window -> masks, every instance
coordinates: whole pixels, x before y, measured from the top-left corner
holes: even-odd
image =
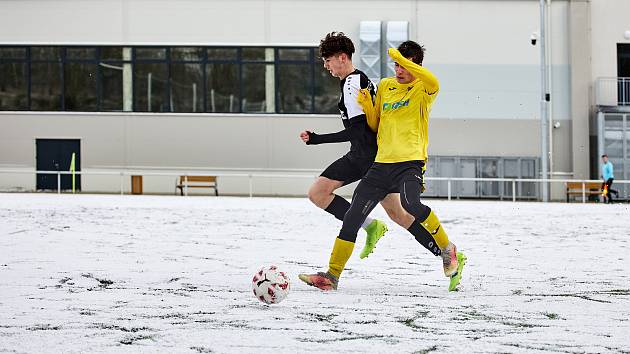
[[[206,52],[207,54],[207,64],[205,65],[206,81],[206,111],[213,113],[219,112],[228,113],[240,112],[240,101],[238,53],[237,48],[208,48]]]
[[[36,110],[59,111],[62,107],[61,63],[53,62],[33,62],[30,67],[31,99],[31,110]]]
[[[465,181],[451,180],[451,189],[449,190],[447,181],[431,180],[431,177],[452,178],[498,178],[535,179],[537,175],[537,158],[523,157],[504,158],[500,157],[463,157],[431,156],[425,176],[428,177],[423,195],[445,197],[450,193],[453,198],[487,198],[512,199],[515,195],[516,199],[536,199],[538,190],[537,182],[518,182],[513,185],[516,189],[516,195],[513,194],[514,190],[512,181],[499,182],[495,181]]]
[[[134,111],[145,112],[172,112],[168,91],[169,87],[169,67],[166,58],[166,48],[135,48],[135,60],[133,68],[134,95]]]
[[[204,112],[204,97],[203,93],[204,83],[203,49],[198,47],[183,47],[181,48],[173,48],[171,51],[171,64],[170,68],[171,78],[170,77],[171,87],[170,92],[172,99],[172,111],[177,112]]]
[[[337,113],[338,83],[323,67],[315,47],[213,47],[191,46],[138,46],[132,47],[108,46],[0,46],[0,110],[103,111],[245,113]]]
[[[241,106],[241,112],[275,112],[275,86],[274,82],[275,78],[274,53],[274,48],[243,48],[241,52],[241,91],[242,95]]]
[[[66,55],[63,67],[64,79],[64,97],[63,101],[65,110],[72,111],[98,111],[97,98],[97,73],[96,48],[86,48],[72,47],[66,49]]]
[[[28,109],[28,92],[27,71],[26,48],[22,47],[6,47],[0,49],[0,79],[0,108],[7,110],[24,110]]]
[[[278,113],[307,113],[313,111],[313,104],[311,91],[314,85],[312,58],[312,52],[308,49],[278,49],[279,62],[277,66],[278,88],[277,94],[278,100]]]
[[[128,47],[101,47],[100,52],[99,65],[98,69],[100,74],[99,79],[99,87],[100,111],[132,111],[133,96],[132,75],[132,48]]]

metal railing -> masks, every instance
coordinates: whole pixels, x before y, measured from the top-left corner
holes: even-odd
[[[626,77],[601,77],[596,79],[595,88],[595,97],[596,105],[601,106],[621,106],[630,105],[630,78]]]
[[[99,170],[77,171],[75,175],[101,175],[118,176],[120,180],[120,194],[124,195],[125,177],[141,175],[142,176],[161,176],[166,177],[170,176],[177,177],[181,176],[210,175],[220,177],[239,177],[248,179],[249,197],[253,197],[253,183],[255,178],[305,178],[312,179],[319,175],[320,170],[301,169],[259,169],[255,170],[241,169],[215,169],[211,170],[119,170],[115,171],[109,170]],[[425,181],[441,181],[447,183],[447,200],[453,199],[453,182],[506,182],[512,184],[511,193],[512,201],[517,202],[517,183],[562,183],[575,182],[582,183],[582,202],[586,203],[588,191],[587,183],[592,182],[601,183],[601,180],[552,179],[503,178],[476,178],[454,177],[434,177],[426,176]],[[56,175],[57,193],[61,194],[61,176],[73,174],[68,171],[39,171],[27,169],[0,169],[0,174],[45,174]],[[615,180],[614,184],[630,184],[629,180]],[[184,185],[184,195],[188,196],[188,187]]]

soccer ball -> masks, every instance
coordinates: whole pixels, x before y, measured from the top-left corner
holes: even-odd
[[[252,280],[252,287],[254,295],[262,302],[268,304],[275,304],[279,303],[286,298],[290,289],[289,279],[285,273],[281,271],[274,265],[267,267],[262,267],[254,276]]]

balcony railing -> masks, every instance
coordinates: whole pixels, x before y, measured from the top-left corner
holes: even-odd
[[[595,93],[596,105],[601,106],[630,106],[630,78],[626,77],[601,77],[596,80]]]

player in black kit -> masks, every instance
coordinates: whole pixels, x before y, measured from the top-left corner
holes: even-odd
[[[365,113],[357,101],[359,90],[367,89],[374,98],[375,92],[373,84],[365,74],[353,67],[352,56],[355,50],[352,41],[341,32],[331,32],[320,42],[319,53],[324,63],[324,67],[335,77],[339,78],[341,92],[338,105],[344,129],[336,133],[320,134],[310,131],[300,132],[300,138],[308,145],[344,142],[351,142],[350,151],[327,167],[309,189],[308,196],[313,203],[342,221],[350,206],[349,201],[333,193],[336,189],[361,179],[373,163],[377,152],[376,133],[368,126]],[[432,236],[409,214],[401,207],[399,192],[388,195],[380,202],[390,218],[413,234],[417,241],[437,256],[441,253]],[[364,259],[372,252],[377,242],[387,231],[387,227],[382,221],[368,217],[361,226],[367,231],[365,246],[359,257]],[[309,274],[299,278],[309,284]]]

